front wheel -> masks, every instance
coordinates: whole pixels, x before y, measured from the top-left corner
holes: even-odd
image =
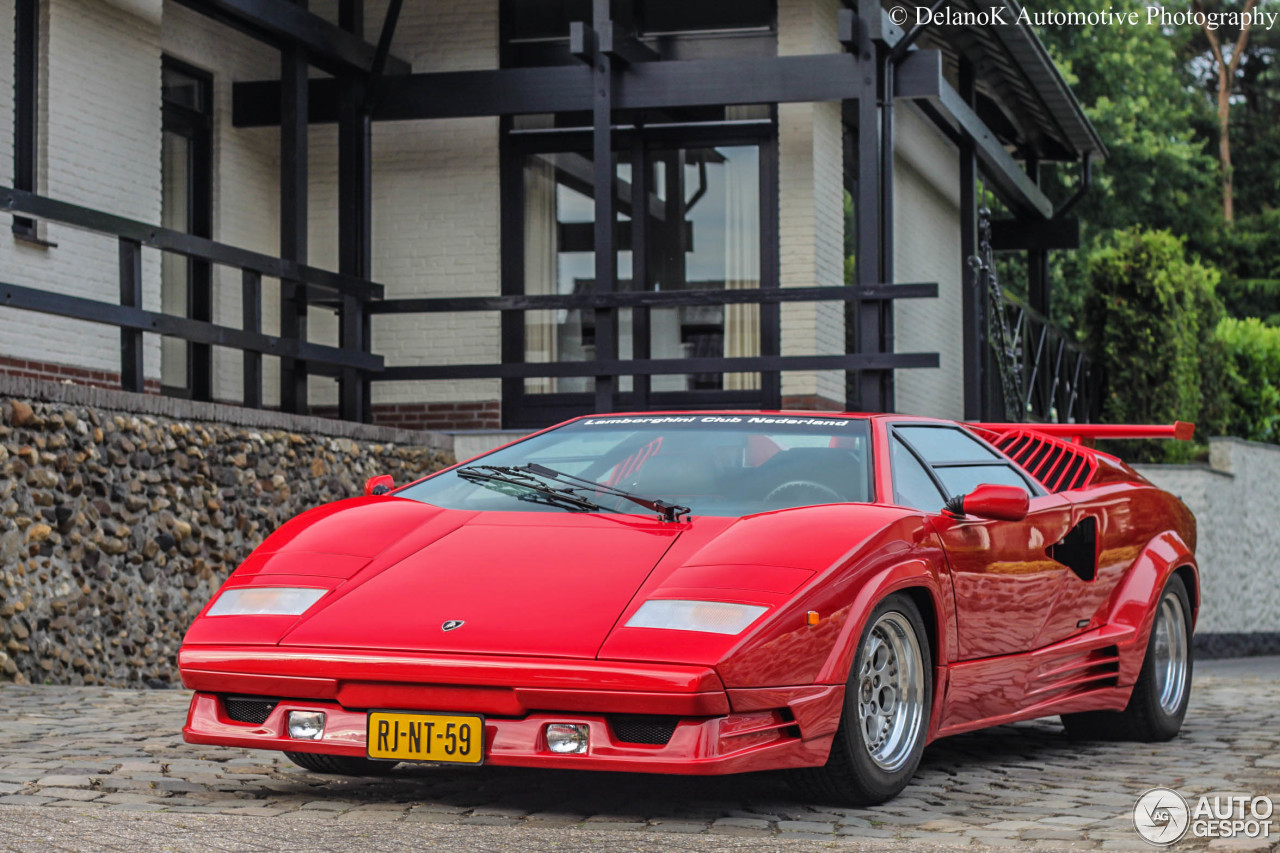
[[[794,771],[791,782],[806,798],[855,806],[875,805],[891,799],[903,790],[916,770],[924,748],[932,699],[931,657],[924,625],[917,606],[904,594],[888,596],[873,611],[862,634],[847,686],[844,708],[826,765]]]
[[[1179,733],[1188,706],[1193,665],[1190,601],[1184,582],[1176,573],[1168,581],[1158,604],[1144,661],[1127,706],[1121,712],[1103,711],[1064,714],[1061,718],[1069,736],[1078,739],[1155,742],[1170,740]]]

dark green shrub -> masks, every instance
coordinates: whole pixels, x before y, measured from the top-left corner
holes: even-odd
[[[1238,319],[1227,317],[1218,322],[1214,336],[1227,360],[1227,380],[1233,404],[1229,419],[1225,427],[1228,434],[1253,440],[1280,443],[1280,328],[1269,326],[1257,318]]]
[[[1226,363],[1211,341],[1222,310],[1214,292],[1219,273],[1187,257],[1183,242],[1168,232],[1133,229],[1115,232],[1088,260],[1088,288],[1083,305],[1086,342],[1105,377],[1102,418],[1107,423],[1169,423],[1175,420],[1199,422],[1203,413],[1219,423],[1199,425],[1200,438],[1224,424],[1230,407],[1220,375]],[[1193,449],[1182,443],[1133,442],[1114,448],[1127,458],[1140,461],[1180,461],[1189,457]]]

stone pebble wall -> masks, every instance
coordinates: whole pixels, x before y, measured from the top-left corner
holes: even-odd
[[[241,560],[274,529],[298,513],[323,503],[361,494],[367,477],[389,473],[402,483],[452,463],[452,454],[443,447],[385,443],[302,432],[107,411],[89,406],[6,398],[0,406],[0,682],[161,687],[179,683],[175,657],[182,637],[197,612]]]

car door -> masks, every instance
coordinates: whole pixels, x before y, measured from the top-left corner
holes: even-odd
[[[939,513],[933,521],[950,565],[956,606],[960,659],[974,659],[1027,651],[1035,646],[1051,613],[1067,568],[1047,555],[1046,548],[1061,540],[1072,524],[1072,503],[1061,495],[1049,494],[1004,457],[962,429],[948,425],[916,422],[892,425],[890,440],[896,500],[913,500],[912,506],[935,499],[942,502],[986,482],[1024,487],[1030,498],[1027,518],[1013,522]]]

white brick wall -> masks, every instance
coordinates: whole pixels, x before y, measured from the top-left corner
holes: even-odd
[[[157,223],[160,215],[160,55],[165,52],[214,74],[214,238],[269,254],[278,251],[278,129],[234,129],[231,120],[231,83],[278,76],[278,52],[166,0],[161,25],[96,0],[47,0],[47,116],[41,130],[48,195]],[[425,122],[378,123],[373,130],[373,274],[393,297],[498,293],[500,272],[498,121],[483,118]],[[960,262],[954,149],[906,104],[899,104],[896,221],[897,281],[938,280],[943,294],[938,301],[901,302],[897,307],[898,350],[941,350],[942,369],[898,373],[899,409],[957,416],[962,401],[959,331]],[[783,286],[841,285],[843,278],[840,107],[835,103],[782,105],[779,109],[781,276]],[[405,5],[393,49],[420,71],[497,67],[498,0],[434,0]],[[115,241],[50,225],[57,248],[42,251],[0,235],[0,267],[7,280],[110,301],[118,298]],[[375,318],[373,346],[391,364],[495,362],[501,357],[497,313]],[[0,325],[0,354],[118,370],[117,331],[31,314]],[[315,126],[310,137],[310,264],[337,268],[336,128]],[[783,55],[838,51],[835,29],[838,0],[779,0],[779,52]],[[841,303],[783,305],[783,354],[837,353],[845,351]],[[500,395],[497,381],[378,384],[375,403],[495,400]],[[0,62],[0,177],[12,181],[12,62]],[[782,393],[843,399],[842,373],[785,373]],[[215,270],[215,321],[234,326],[241,322],[239,271]],[[240,354],[215,348],[215,396],[234,401],[241,397]],[[337,323],[331,312],[312,310],[311,340],[336,343]],[[159,306],[158,253],[145,252],[146,305]],[[264,281],[264,329],[278,331],[278,287]],[[336,403],[335,382],[314,377],[311,401],[320,405]],[[278,362],[266,358],[264,391],[268,405],[278,400]],[[367,4],[366,37],[376,38],[387,4],[380,0]],[[0,43],[12,43],[13,0],[0,0]],[[147,377],[159,378],[159,342],[147,340]]]
[[[843,285],[842,127],[840,103],[779,105],[779,217],[781,286]],[[780,0],[778,10],[778,54],[787,55],[837,52],[841,49],[836,34],[838,0]],[[782,305],[782,355],[836,354],[844,352],[843,303],[793,303]],[[782,388],[783,396],[820,395],[840,403],[844,398],[844,380],[841,371],[783,373]]]
[[[899,100],[895,106],[894,232],[895,276],[897,282],[938,282],[938,299],[899,300],[894,305],[895,352],[939,352],[940,368],[895,370],[895,407],[898,412],[952,418],[963,418],[962,297],[962,267],[959,212],[959,152],[911,103]]]
[[[494,117],[411,122],[375,123],[373,133],[373,278],[386,285],[388,298],[496,294],[500,291],[500,250],[498,122]],[[494,68],[498,66],[498,0],[441,0],[437,2],[404,4],[393,45],[394,54],[412,62],[416,72]],[[372,322],[373,347],[389,365],[491,363],[501,359],[497,313],[443,315],[376,316]],[[336,269],[336,150],[337,136],[333,128],[312,129],[311,180],[311,263]],[[373,403],[482,401],[500,398],[499,381],[376,383]],[[322,317],[312,312],[312,339],[336,344],[338,324],[331,314]],[[385,14],[385,2],[367,3],[366,38],[375,40]],[[327,380],[312,380],[313,403],[336,404],[336,384]]]
[[[41,73],[40,167],[42,191],[48,196],[146,221],[160,221],[160,32],[155,24],[97,0],[45,0],[41,23],[46,63]],[[0,269],[8,282],[89,298],[118,302],[118,247],[114,239],[49,223],[44,235],[59,246],[43,250],[15,240],[8,232],[10,218],[4,215],[0,237]],[[119,371],[120,338],[116,329],[32,313],[4,311],[0,325],[0,354],[53,362],[71,362],[97,370]],[[5,50],[0,72],[4,93],[0,102],[0,158],[6,185],[12,180],[13,120],[11,51]],[[144,305],[159,306],[159,260],[156,252],[144,252]],[[13,1],[0,0],[0,36],[6,46],[13,44]],[[147,335],[145,354],[147,379],[159,379],[159,340]]]

